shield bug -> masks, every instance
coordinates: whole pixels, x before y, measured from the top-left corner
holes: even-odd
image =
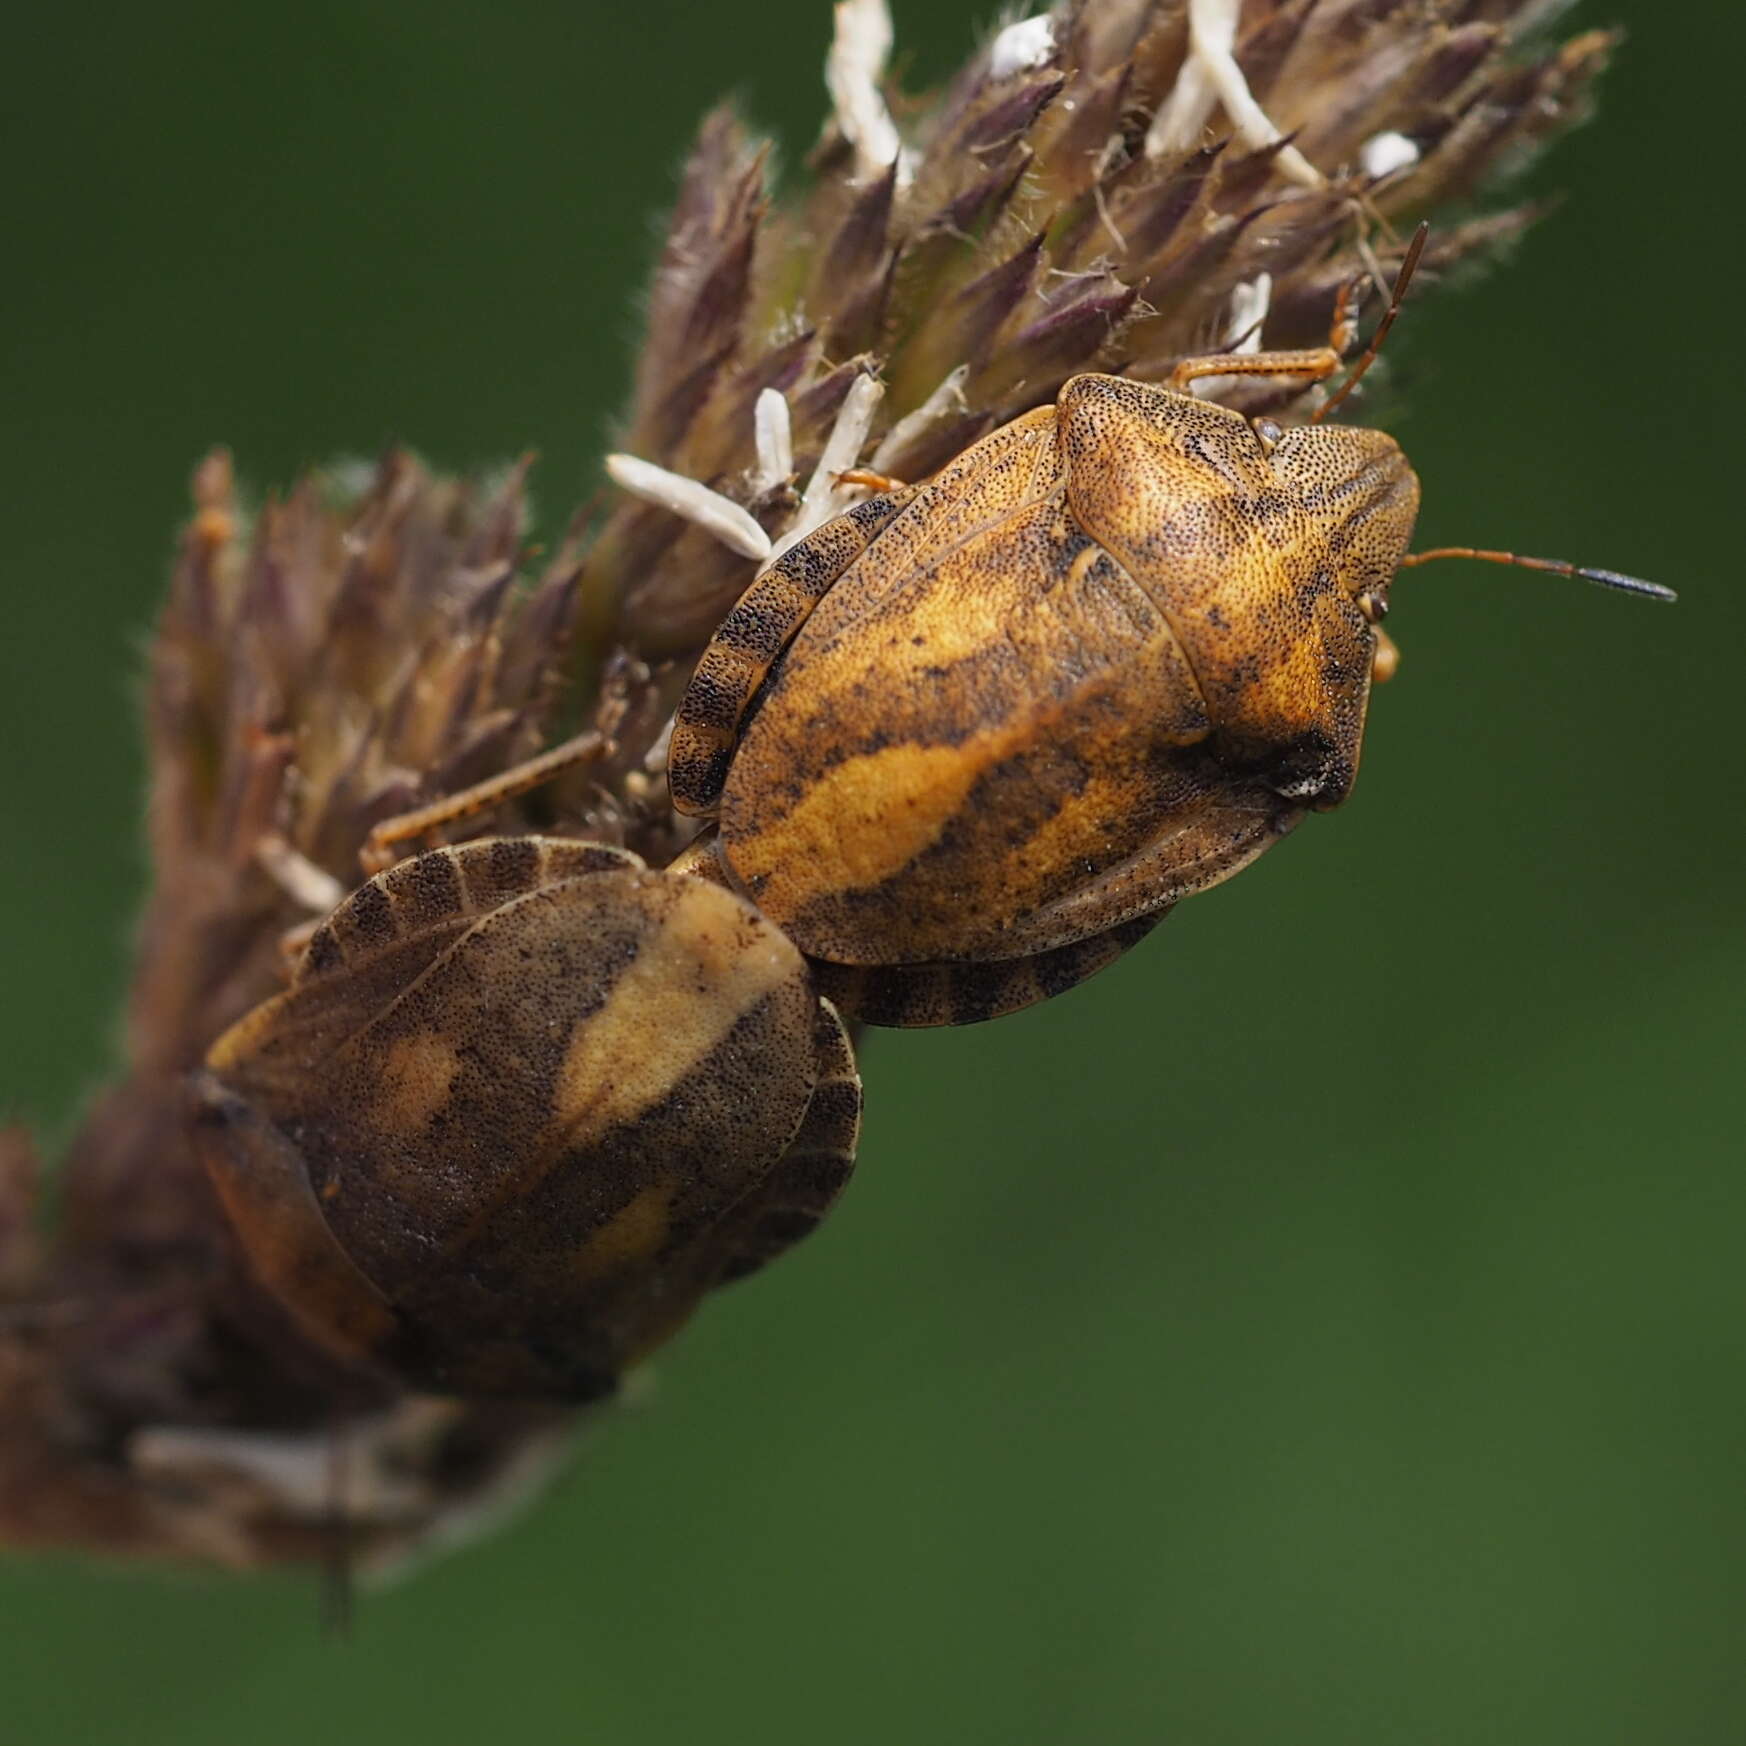
[[[750,1271],[812,1229],[848,1178],[855,1150],[861,1095],[848,1037],[796,948],[746,901],[715,884],[652,870],[626,851],[570,840],[503,837],[420,854],[365,883],[314,934],[285,992],[252,1011],[214,1044],[196,1086],[196,1132],[213,1183],[256,1273],[320,1344],[435,1392],[593,1397],[610,1391],[623,1370],[676,1330],[710,1288]]]
[[[819,964],[822,983],[855,1016],[883,1024],[967,1023],[1054,993],[1117,956],[1179,899],[1235,874],[1310,812],[1337,807],[1354,785],[1372,681],[1393,671],[1394,647],[1379,629],[1400,567],[1456,554],[1524,563],[1667,599],[1670,591],[1612,573],[1465,549],[1408,554],[1420,484],[1397,443],[1384,432],[1322,423],[1376,357],[1424,241],[1419,232],[1367,351],[1312,421],[1289,429],[1192,396],[1194,380],[1224,374],[1325,378],[1341,366],[1344,299],[1326,348],[1184,359],[1166,388],[1098,374],[1070,379],[1054,401],[987,435],[927,483],[875,495],[791,547],[760,575],[718,628],[678,707],[668,766],[674,806],[719,821],[715,838],[697,850]]]

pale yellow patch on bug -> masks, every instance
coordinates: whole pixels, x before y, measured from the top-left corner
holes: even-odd
[[[1004,736],[980,735],[960,746],[897,745],[842,760],[817,779],[790,812],[734,847],[730,861],[736,875],[752,883],[804,869],[808,888],[817,891],[870,887],[895,874],[933,844],[961,807],[971,788],[997,752],[991,742]],[[903,798],[900,807],[890,805],[893,793]]]
[[[775,933],[749,947],[733,921],[724,918],[720,893],[702,884],[686,892],[615,983],[603,1007],[578,1026],[555,1081],[552,1121],[536,1151],[542,1160],[587,1147],[670,1095],[752,1007],[797,974],[799,959],[787,942]]]
[[[650,1183],[581,1243],[576,1255],[576,1271],[581,1278],[587,1281],[626,1266],[646,1263],[656,1257],[667,1240],[670,1206],[678,1185],[672,1179]]]
[[[390,1043],[380,1066],[374,1112],[377,1124],[387,1132],[407,1134],[422,1130],[446,1104],[462,1064],[455,1040],[436,1032],[424,1031],[397,1038]]]

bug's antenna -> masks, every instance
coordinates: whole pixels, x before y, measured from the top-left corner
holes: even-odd
[[[1407,555],[1400,560],[1402,568],[1449,558],[1463,558],[1527,568],[1584,580],[1605,587],[1668,603],[1677,601],[1676,591],[1662,585],[1608,570],[1574,565],[1569,562],[1525,556],[1508,552],[1454,546],[1436,548]]]
[[[1420,224],[1409,244],[1393,286],[1388,307],[1373,333],[1366,349],[1340,387],[1317,409],[1308,422],[1312,424],[1321,422],[1347,398],[1375,360],[1401,308],[1405,293],[1416,270],[1429,233],[1429,225],[1427,221]]]

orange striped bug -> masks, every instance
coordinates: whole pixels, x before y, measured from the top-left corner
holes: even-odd
[[[226,1213],[257,1275],[321,1346],[432,1392],[593,1398],[611,1392],[623,1371],[679,1328],[709,1289],[749,1272],[814,1228],[853,1168],[861,1093],[848,1036],[793,945],[747,902],[708,882],[650,870],[627,851],[563,839],[487,838],[408,859],[356,890],[313,935],[287,990],[246,1016],[213,1045],[197,1085],[197,1141]]]
[[[1463,548],[1409,553],[1420,483],[1392,436],[1322,422],[1364,375],[1397,313],[1426,236],[1422,227],[1405,256],[1388,309],[1351,374],[1309,422],[1290,428],[1193,397],[1192,383],[1211,376],[1326,378],[1338,369],[1348,326],[1343,298],[1326,348],[1188,357],[1163,387],[1093,374],[1070,379],[1055,400],[988,434],[930,481],[874,495],[784,551],[756,579],[713,636],[678,707],[667,767],[674,806],[718,825],[685,862],[748,897],[815,962],[823,985],[851,1016],[897,1026],[979,1020],[1058,992],[1126,950],[1180,899],[1233,875],[1309,813],[1340,805],[1356,778],[1372,681],[1391,675],[1397,655],[1380,626],[1398,569],[1459,555],[1545,568],[1659,599],[1671,591],[1616,573]]]

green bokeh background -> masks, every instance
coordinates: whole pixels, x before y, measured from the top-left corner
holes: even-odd
[[[1685,590],[1674,613],[1519,574],[1442,566],[1398,590],[1403,676],[1377,699],[1360,792],[1083,991],[981,1030],[872,1038],[870,1123],[855,1189],[818,1240],[713,1307],[662,1363],[654,1403],[607,1426],[556,1494],[494,1538],[365,1603],[353,1642],[322,1641],[305,1581],[196,1579],[33,1557],[0,1563],[0,1738],[7,1746],[408,1740],[1180,1742],[1187,1746],[1394,1742],[1711,1746],[1746,1738],[1746,1185],[1741,1176],[1743,990],[1739,360],[1735,285],[1739,25],[1729,8],[1596,0],[1579,19],[1632,27],[1599,121],[1532,168],[1528,187],[1568,198],[1503,271],[1415,306],[1392,351],[1409,403],[1396,428],[1427,484],[1423,539],[1508,544],[1654,574]],[[59,1135],[109,1063],[141,870],[134,676],[192,459],[222,439],[257,483],[397,437],[461,466],[537,447],[550,518],[589,488],[637,331],[636,296],[689,125],[726,83],[797,153],[818,121],[825,5],[343,4],[203,4],[43,9],[9,30],[4,366],[0,729],[8,819],[0,862],[0,1104]],[[988,10],[897,0],[916,76],[945,72]]]

